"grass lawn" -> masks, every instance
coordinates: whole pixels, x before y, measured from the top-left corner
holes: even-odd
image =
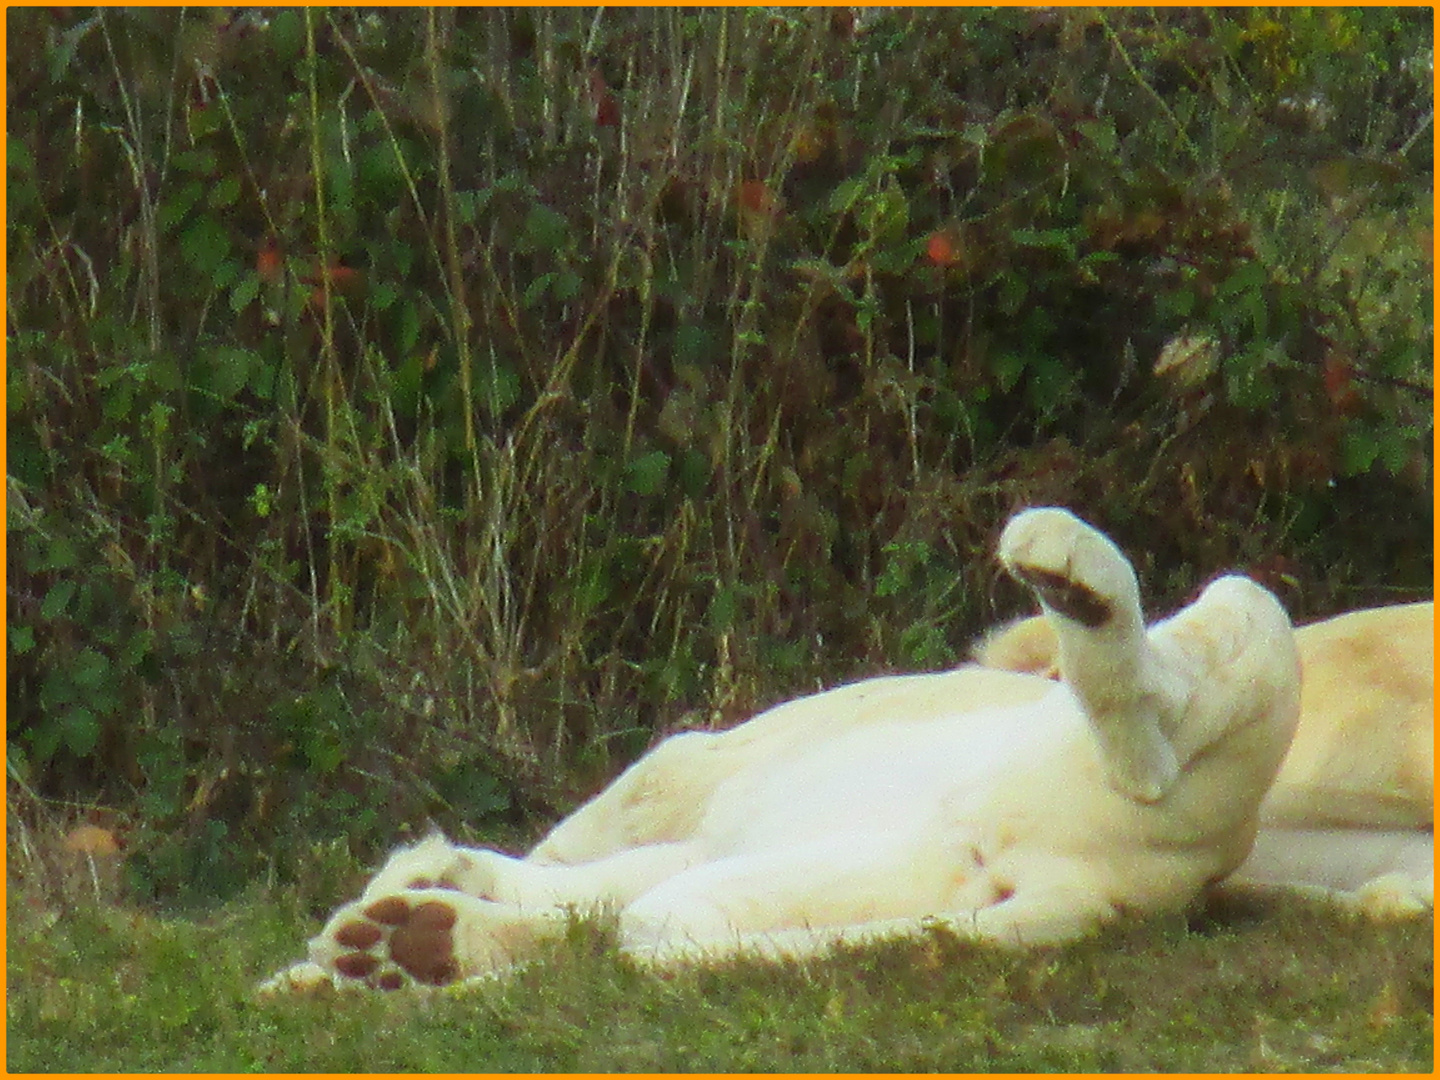
[[[640,972],[619,957],[600,922],[577,919],[568,937],[511,979],[424,994],[334,994],[259,1002],[249,996],[254,982],[295,957],[316,925],[288,891],[260,892],[196,919],[90,904],[58,914],[12,888],[7,921],[8,1069],[13,1072],[296,1071],[356,1072],[915,1071],[1282,1071],[1413,1072],[1433,1069],[1433,923],[1427,919],[1378,925],[1297,900],[1125,926],[1072,946],[1011,954],[938,936],[882,944],[804,964],[741,962],[661,976]]]

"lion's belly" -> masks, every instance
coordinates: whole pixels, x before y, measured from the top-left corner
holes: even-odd
[[[716,788],[698,831],[708,849],[717,855],[772,849],[839,834],[889,832],[904,834],[971,819],[983,825],[984,808],[997,792],[1044,759],[1088,752],[1083,718],[1067,688],[1061,686],[1034,703],[957,713],[848,731],[783,758],[756,763]]]

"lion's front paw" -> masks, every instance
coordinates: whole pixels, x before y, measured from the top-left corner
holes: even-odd
[[[1120,606],[1138,606],[1138,587],[1129,562],[1109,539],[1068,511],[1060,508],[1037,508],[1021,512],[1011,519],[1001,536],[998,555],[1010,574],[1034,591],[1045,607],[1092,630],[1108,624]]]
[[[345,980],[378,989],[395,990],[414,985],[442,986],[455,981],[463,974],[455,954],[453,932],[459,917],[451,899],[434,897],[429,890],[408,892],[342,908],[311,946],[312,960],[333,973],[338,984]]]
[[[306,994],[317,993],[335,987],[331,973],[311,961],[304,961],[286,968],[258,984],[255,989],[255,994],[262,999],[288,994]]]
[[[531,951],[536,941],[563,925],[564,913],[558,910],[530,909],[469,896],[451,889],[409,889],[376,898],[373,894],[340,909],[310,945],[311,960],[332,974],[337,986],[362,986],[391,991],[412,986],[443,986],[465,978],[505,971]]]

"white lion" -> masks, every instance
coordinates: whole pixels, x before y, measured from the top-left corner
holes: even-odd
[[[1275,782],[1261,806],[1261,826],[1252,853],[1225,883],[1243,888],[1284,889],[1325,896],[1376,917],[1411,914],[1433,909],[1434,603],[1426,602],[1355,611],[1300,628],[1295,632],[1302,673],[1301,709],[1297,732]],[[977,650],[977,659],[988,667],[1058,676],[1056,638],[1045,617],[1033,617],[993,632]]]
[[[525,859],[456,846],[437,836],[394,854],[356,901],[339,909],[310,945],[310,959],[271,978],[262,990],[295,989],[322,983],[386,988],[447,982],[502,970],[524,957],[539,937],[560,933],[570,910],[609,907],[617,913],[620,948],[642,962],[661,964],[747,952],[780,957],[811,956],[841,941],[869,940],[937,925],[967,937],[1011,945],[1058,942],[1082,935],[1119,914],[1176,910],[1243,863],[1255,838],[1259,807],[1291,740],[1299,705],[1298,661],[1289,620],[1271,594],[1243,576],[1220,577],[1193,605],[1146,631],[1132,566],[1108,539],[1063,509],[1043,508],[1018,513],[1002,533],[999,554],[1008,571],[1035,591],[1055,632],[1063,681],[969,665],[944,673],[873,678],[782,704],[725,733],[685,733],[668,738],[557,827]]]

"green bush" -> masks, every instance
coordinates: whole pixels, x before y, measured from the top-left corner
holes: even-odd
[[[1431,19],[1424,9],[1053,10],[298,10],[34,9],[10,15],[8,420],[10,777],[37,797],[107,803],[133,818],[136,886],[155,895],[227,893],[261,870],[288,875],[316,836],[347,834],[359,858],[434,819],[455,832],[525,830],[555,815],[666,729],[729,722],[826,679],[958,661],[974,633],[1023,602],[988,557],[997,527],[1016,506],[1058,501],[1086,513],[1133,553],[1158,611],[1222,568],[1246,565],[1278,588],[1298,616],[1429,594],[1431,577]]]

